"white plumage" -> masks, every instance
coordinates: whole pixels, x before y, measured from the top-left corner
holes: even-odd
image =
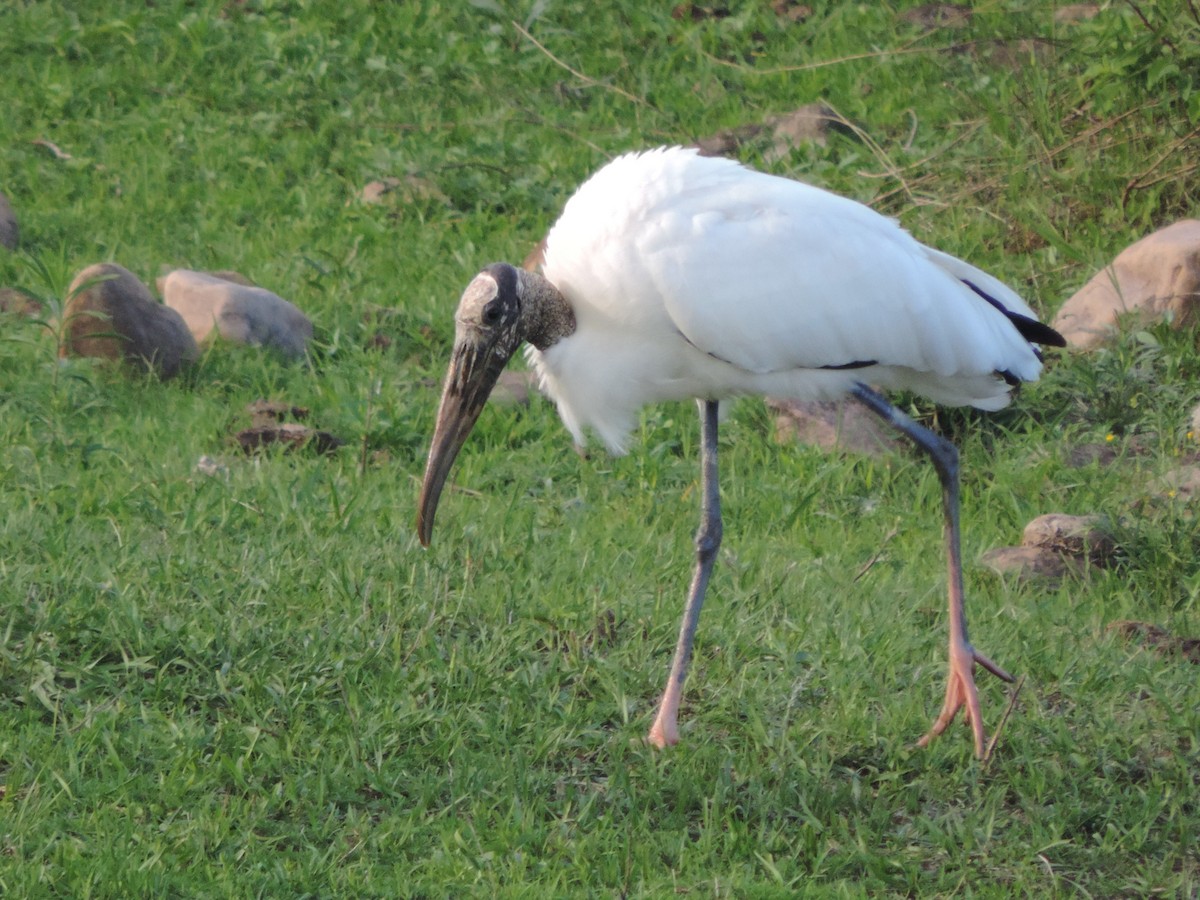
[[[1036,353],[1005,315],[959,280],[965,277],[1015,313],[1034,314],[1016,293],[979,269],[920,244],[892,220],[859,203],[805,184],[757,172],[726,159],[701,157],[692,149],[672,148],[622,156],[601,169],[577,191],[548,235],[543,273],[573,308],[579,328],[544,352],[530,346],[526,353],[577,442],[588,426],[613,450],[623,452],[641,406],[655,401],[759,394],[827,400],[844,395],[855,381],[916,391],[942,404],[998,409],[1008,403],[1010,386],[994,373],[1008,371],[1021,380],[1035,380],[1042,366]],[[879,363],[867,369],[821,369],[866,361]]]
[[[1010,681],[1011,677],[970,644],[963,601],[958,515],[958,457],[953,445],[908,419],[867,385],[910,389],[942,403],[995,410],[1008,403],[1012,385],[1038,377],[1042,360],[1030,341],[1061,346],[1063,338],[1041,323],[1016,293],[978,268],[917,242],[893,221],[860,204],[810,186],[681,149],[671,148],[621,156],[597,172],[572,197],[549,234],[541,276],[499,262],[484,269],[467,285],[456,313],[456,333],[419,502],[418,534],[428,545],[436,507],[452,464],[504,366],[521,343],[577,443],[591,428],[613,452],[623,452],[643,404],[696,397],[702,410],[702,514],[695,570],[670,674],[648,739],[661,747],[678,741],[678,711],[698,617],[722,534],[717,476],[717,401],[744,393],[819,399],[852,396],[912,440],[931,459],[942,481],[949,580],[950,670],[943,709],[922,743],[941,732],[964,706],[979,756],[984,754],[984,732],[973,672],[977,664]]]

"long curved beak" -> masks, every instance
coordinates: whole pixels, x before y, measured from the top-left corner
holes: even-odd
[[[509,356],[495,353],[491,347],[481,346],[460,338],[455,344],[443,389],[418,505],[417,530],[420,543],[426,547],[430,544],[435,514],[442,491],[454,461],[478,418]]]

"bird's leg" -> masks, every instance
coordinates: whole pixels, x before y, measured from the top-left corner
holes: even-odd
[[[677,716],[692,651],[694,636],[709,580],[721,541],[723,528],[721,520],[717,462],[718,402],[701,400],[699,404],[701,417],[702,514],[700,526],[695,538],[697,557],[671,670],[655,719],[647,738],[650,743],[660,748],[678,743],[679,738]]]
[[[942,733],[962,708],[966,707],[965,715],[973,730],[976,754],[980,759],[984,756],[985,734],[973,673],[976,662],[1005,681],[1013,682],[1013,677],[973,647],[969,641],[965,611],[960,539],[959,507],[958,453],[954,445],[920,425],[888,403],[882,396],[860,383],[852,388],[852,395],[866,407],[908,438],[928,456],[936,469],[943,488],[944,533],[949,573],[949,677],[944,704],[940,714],[927,734],[918,741],[919,746],[926,746],[932,738]]]

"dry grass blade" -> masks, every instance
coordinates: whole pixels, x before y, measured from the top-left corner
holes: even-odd
[[[616,86],[601,82],[571,67],[556,56],[534,37],[520,24],[514,20],[511,25],[524,37],[528,40],[553,62],[587,85],[598,87],[611,91],[625,98],[638,105],[649,106],[648,102]]]
[[[995,730],[986,748],[982,759],[984,771],[986,771],[991,760],[995,749],[1001,737],[1006,724],[1014,708],[1025,681],[1025,676],[1021,676],[1009,694],[1009,701]]]

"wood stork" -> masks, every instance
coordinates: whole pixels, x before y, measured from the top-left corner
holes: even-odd
[[[438,500],[452,465],[503,368],[522,343],[546,393],[554,399],[567,430],[582,445],[585,427],[594,431],[614,454],[624,452],[641,406],[657,401],[696,398],[701,409],[702,517],[696,540],[696,561],[671,671],[647,740],[660,747],[678,742],[678,711],[700,610],[722,535],[717,472],[718,400],[759,393],[806,400],[852,396],[914,442],[932,460],[942,484],[949,581],[949,676],[943,708],[921,745],[944,730],[964,705],[978,756],[984,754],[985,736],[973,674],[976,663],[1006,681],[1013,678],[970,644],[964,610],[959,531],[958,456],[955,446],[907,418],[867,385],[908,389],[943,404],[998,410],[1009,402],[1012,386],[1038,378],[1043,363],[1034,343],[1062,346],[1062,336],[1036,320],[1027,304],[1003,283],[973,266],[918,242],[893,221],[856,202],[799,182],[754,171],[727,159],[702,157],[692,149],[664,148],[621,156],[600,169],[571,198],[547,238],[542,275],[501,263],[486,266],[467,286],[455,314],[456,332],[419,500],[417,531],[428,547]]]

